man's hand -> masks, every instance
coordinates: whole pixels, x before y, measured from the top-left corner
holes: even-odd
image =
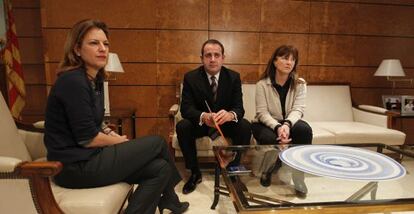
[[[214,113],[204,113],[202,119],[204,124],[208,125],[207,126],[215,128],[214,121],[213,122],[213,117]]]
[[[234,115],[230,112],[227,111],[223,109],[213,115],[214,120],[216,121],[218,125],[221,125],[227,122],[234,120]]]
[[[280,140],[279,144],[285,144],[290,143],[292,139],[290,137],[290,127],[288,125],[284,124],[283,125],[279,127],[277,131],[278,136],[277,140]]]

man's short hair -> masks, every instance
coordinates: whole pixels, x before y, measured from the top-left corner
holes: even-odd
[[[222,55],[224,55],[224,48],[223,44],[219,41],[215,39],[210,39],[206,41],[205,41],[202,46],[201,51],[201,56],[203,56],[204,52],[204,47],[208,44],[218,44],[221,48],[222,52],[221,50]]]

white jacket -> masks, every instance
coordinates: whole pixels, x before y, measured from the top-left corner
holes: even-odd
[[[263,79],[256,83],[256,94],[255,98],[256,104],[256,113],[255,117],[254,122],[260,122],[273,129],[280,123],[278,121],[284,120],[282,113],[280,98],[278,93],[272,85],[270,78]],[[295,89],[290,88],[287,94],[286,99],[285,106],[285,110],[287,117],[284,119],[291,121],[292,127],[297,121],[303,117],[305,107],[306,87],[306,81],[300,77]]]

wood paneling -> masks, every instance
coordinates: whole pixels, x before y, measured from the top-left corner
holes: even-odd
[[[342,33],[351,34],[357,32],[358,12],[359,5],[357,4],[342,3],[322,2],[311,2],[311,15],[310,32],[321,33]]]
[[[22,67],[24,74],[25,84],[42,84],[44,85],[46,83],[45,78],[45,74],[44,65],[42,64],[23,64]]]
[[[137,117],[157,117],[158,109],[157,86],[116,86],[110,85],[109,89],[110,107],[116,109],[136,109],[137,113]]]
[[[207,31],[159,31],[157,42],[158,48],[158,62],[183,62],[196,63],[200,62],[201,47],[203,43],[208,37]]]
[[[262,0],[261,15],[261,31],[268,32],[296,32],[305,33],[309,32],[310,12],[310,2],[304,1],[295,1],[273,0]]]
[[[355,47],[355,37],[351,36],[325,35],[309,35],[309,53],[308,64],[313,65],[334,65],[351,66],[355,65],[354,59]]]
[[[16,8],[12,10],[15,18],[16,28],[17,35],[21,37],[41,37],[41,30],[40,17],[39,8]]]
[[[109,27],[114,28],[155,28],[156,24],[156,5],[157,1],[149,0],[123,0],[122,2],[114,1],[110,1],[94,0],[90,1],[78,0],[69,1],[59,0],[41,0],[42,14],[42,26],[46,28],[54,27],[59,28],[63,27],[68,28],[72,27],[75,23],[83,19],[92,18],[99,19],[106,22]]]
[[[259,54],[260,34],[256,33],[249,33],[243,32],[245,33],[235,32],[213,32],[210,34],[210,38],[216,39],[222,42],[224,47],[225,63],[230,63],[255,64],[259,63]]]
[[[158,5],[157,8],[157,27],[161,29],[188,29],[207,30],[208,24],[208,2],[204,0],[183,0],[179,1],[173,0],[165,0],[161,1],[156,1]]]
[[[404,82],[397,82],[397,89],[392,90],[392,84],[383,77],[373,76],[381,60],[387,58],[400,58],[408,78],[414,78],[414,4],[411,0],[294,1],[272,0],[184,0],[180,1],[126,0],[121,2],[96,0],[84,1],[42,0],[40,10],[39,1],[15,0],[16,10],[16,25],[22,36],[22,60],[26,63],[36,63],[30,66],[24,65],[27,69],[27,83],[32,84],[53,84],[55,79],[55,70],[63,52],[63,45],[68,29],[76,22],[83,18],[92,17],[104,20],[110,28],[111,52],[117,52],[124,66],[125,73],[114,75],[115,79],[110,81],[110,92],[111,108],[137,108],[137,127],[138,135],[157,134],[168,137],[168,123],[167,112],[170,105],[175,102],[175,85],[181,82],[184,74],[200,65],[200,51],[202,43],[209,38],[219,39],[225,46],[225,65],[241,73],[242,82],[256,82],[265,68],[268,60],[275,49],[282,44],[290,44],[297,47],[300,55],[299,59],[298,74],[309,82],[346,82],[351,84],[353,99],[355,103],[381,105],[381,94],[414,94],[414,87]],[[39,30],[31,20],[38,19],[41,13],[43,29]],[[43,76],[38,71],[42,69],[38,64],[40,59],[45,61],[45,72]],[[39,51],[39,35],[43,41],[43,52]]]
[[[259,31],[261,22],[261,0],[214,0],[210,2],[210,30],[235,31]]]

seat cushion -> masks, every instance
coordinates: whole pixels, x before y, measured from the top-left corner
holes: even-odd
[[[342,121],[338,122],[311,122],[320,128],[324,129],[335,135],[336,138],[335,141],[336,144],[344,144],[367,143],[381,143],[389,145],[402,145],[405,140],[405,134],[399,131],[376,126],[364,123],[356,122],[347,122]]]
[[[209,157],[214,156],[212,149],[213,146],[224,145],[224,143],[221,136],[220,138],[220,136],[213,141],[207,136],[206,136],[196,139],[196,141],[197,155],[203,157]],[[182,156],[181,150],[178,141],[177,137],[175,132],[173,137],[172,146],[176,151],[177,149],[176,156]],[[230,143],[231,143],[231,139],[227,139]]]
[[[332,133],[320,127],[315,123],[307,121],[310,126],[311,126],[313,134],[312,144],[335,144],[335,135]]]
[[[132,186],[126,183],[119,183],[107,186],[95,188],[87,189],[69,189],[61,187],[57,185],[53,182],[51,182],[52,191],[55,197],[56,201],[65,214],[112,214],[117,213],[123,204],[126,197]]]

